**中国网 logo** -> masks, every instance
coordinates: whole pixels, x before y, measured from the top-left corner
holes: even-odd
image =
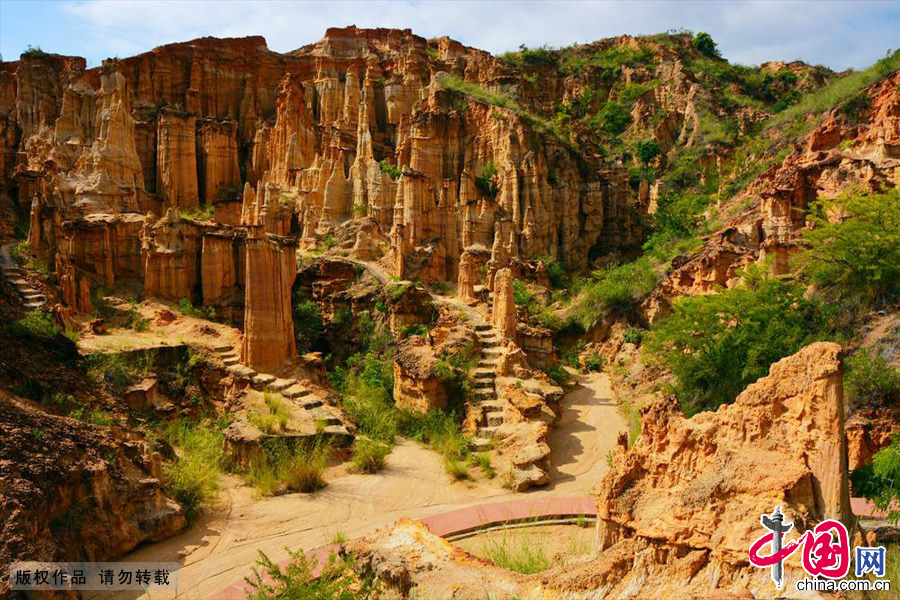
[[[749,549],[749,561],[758,568],[771,568],[771,578],[779,591],[784,583],[784,560],[802,547],[802,566],[809,576],[797,582],[797,591],[838,591],[861,590],[879,591],[890,589],[890,580],[879,580],[871,581],[867,579],[844,580],[850,570],[851,558],[849,535],[844,524],[836,520],[825,520],[792,541],[786,541],[786,535],[793,529],[793,523],[787,522],[778,505],[771,514],[762,514],[759,521],[768,532],[757,539]],[[854,555],[855,575],[857,579],[869,573],[879,578],[884,577],[886,556],[884,547],[868,547],[856,546]],[[766,555],[762,555],[763,549],[768,546],[770,552]]]

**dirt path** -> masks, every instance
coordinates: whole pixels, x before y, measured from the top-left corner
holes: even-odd
[[[550,439],[554,457],[551,485],[525,494],[514,494],[502,488],[499,479],[453,483],[444,471],[439,454],[412,442],[400,442],[389,456],[386,469],[377,475],[350,474],[341,466],[326,474],[329,486],[314,495],[293,494],[261,499],[237,478],[227,477],[222,497],[222,507],[188,531],[171,539],[138,549],[124,558],[130,561],[182,561],[180,598],[207,598],[249,574],[261,550],[277,562],[289,558],[285,548],[308,549],[333,542],[339,533],[351,539],[388,525],[402,517],[419,518],[463,507],[521,497],[586,495],[607,468],[605,455],[615,444],[616,434],[626,427],[611,396],[608,378],[601,373],[582,377],[579,386],[561,400],[562,416]],[[167,597],[156,592],[151,598]],[[132,598],[124,593],[119,598]]]
[[[561,402],[562,415],[547,438],[552,449],[551,458],[551,484],[553,492],[564,492],[568,495],[590,494],[594,484],[608,469],[607,456],[615,447],[618,434],[627,430],[627,424],[619,409],[608,375],[604,373],[592,373],[580,377],[579,386],[565,396]]]

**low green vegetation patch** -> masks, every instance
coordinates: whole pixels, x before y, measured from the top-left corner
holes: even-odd
[[[261,446],[261,451],[252,458],[244,475],[247,483],[256,487],[263,496],[286,492],[310,493],[326,487],[326,482],[322,476],[334,449],[330,442],[321,438],[314,440],[288,440],[284,438],[266,440]]]
[[[301,551],[289,551],[290,559],[284,568],[271,560],[268,556],[261,552],[253,576],[246,579],[251,588],[246,596],[248,600],[352,600],[382,597],[382,586],[371,574],[360,576],[352,555],[338,556],[332,553],[318,576],[313,574],[317,565]]]
[[[177,302],[176,307],[183,315],[198,318],[209,320],[215,319],[215,309],[211,306],[194,306],[188,298],[182,298]]]
[[[176,449],[176,459],[164,468],[165,485],[172,497],[182,505],[188,524],[194,523],[200,515],[214,503],[220,488],[219,476],[223,457],[223,438],[221,432],[209,422],[192,422],[185,419],[181,419],[170,424],[164,431],[164,438]]]

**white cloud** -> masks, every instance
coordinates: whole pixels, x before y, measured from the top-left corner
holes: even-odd
[[[133,54],[166,43],[210,35],[221,37],[263,34],[271,49],[284,52],[320,40],[326,28],[344,26],[408,28],[425,37],[447,35],[467,44],[497,53],[525,45],[564,45],[627,33],[654,33],[682,27],[710,32],[728,59],[745,63],[800,59],[841,69],[848,66],[863,67],[882,56],[888,48],[900,46],[900,11],[895,1],[839,2],[782,1],[682,2],[656,1],[632,2],[461,2],[298,2],[259,0],[252,2],[187,2],[81,0],[63,3],[63,16],[72,21],[73,29],[84,33],[66,43],[78,46],[65,52],[80,51],[96,61],[104,56]]]

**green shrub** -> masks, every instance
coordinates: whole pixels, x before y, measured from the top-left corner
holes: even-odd
[[[721,58],[716,42],[713,39],[711,35],[705,32],[698,32],[694,39],[694,46],[700,53],[707,57],[717,59]]]
[[[52,314],[46,311],[40,309],[29,312],[22,318],[6,326],[7,330],[14,335],[25,337],[51,338],[60,333],[62,331],[56,324]]]
[[[418,324],[416,325],[410,325],[404,326],[401,332],[401,338],[407,338],[413,336],[427,337],[429,330],[427,326],[423,324]]]
[[[585,369],[589,372],[597,372],[602,371],[605,365],[605,359],[594,350],[585,357]]]
[[[529,315],[533,315],[537,313],[539,309],[538,302],[535,294],[524,281],[516,279],[513,283],[514,301],[516,305],[524,308]]]
[[[888,520],[893,524],[900,522],[900,512],[897,508],[900,501],[900,488],[897,484],[900,479],[900,433],[894,433],[891,437],[892,443],[875,454],[872,463],[854,471],[851,475],[853,494],[863,496],[872,501],[877,510],[888,511]]]
[[[134,306],[129,308],[127,315],[127,321],[126,326],[135,331],[140,332],[148,330],[150,325],[149,321],[141,316]]]
[[[433,410],[426,413],[401,412],[400,421],[400,431],[406,437],[428,445],[441,454],[445,469],[453,478],[460,479],[468,476],[468,467],[467,462],[470,451],[469,438],[460,432],[460,425],[455,413],[438,410]]]
[[[269,441],[251,461],[245,477],[248,483],[257,487],[263,495],[270,495],[284,491],[310,493],[327,486],[322,476],[332,452],[331,444],[320,439],[314,442],[296,442],[291,444],[283,439]]]
[[[371,576],[359,577],[355,572],[353,555],[340,557],[332,553],[318,576],[313,574],[317,566],[313,559],[308,558],[304,553],[289,550],[291,559],[284,568],[275,563],[261,551],[253,576],[246,579],[251,588],[246,595],[247,600],[352,600],[383,597],[380,583]]]
[[[123,352],[121,353],[98,353],[87,355],[86,362],[88,375],[96,381],[107,383],[118,388],[122,388],[143,378],[151,371],[156,357],[152,352],[143,353],[133,352]]]
[[[631,326],[623,333],[623,339],[625,343],[629,343],[637,345],[641,343],[643,336],[644,332],[645,331],[637,327]]]
[[[114,420],[109,413],[102,409],[95,408],[90,411],[84,421],[91,424],[102,426],[108,426],[113,424]]]
[[[271,434],[283,431],[290,417],[290,413],[283,403],[283,399],[280,394],[273,394],[266,391],[263,395],[266,408],[261,412],[257,410],[251,410],[248,414],[249,421],[262,432]]]
[[[865,349],[861,349],[849,359],[845,363],[844,389],[846,402],[852,408],[871,408],[892,405],[900,402],[900,370],[891,367],[881,355],[871,356]]]
[[[475,177],[475,183],[478,190],[484,195],[489,198],[495,198],[499,192],[499,188],[498,169],[493,162],[488,161],[482,167],[481,174]]]
[[[771,364],[795,351],[828,332],[827,315],[818,303],[804,298],[804,286],[761,276],[758,271],[747,273],[747,286],[723,290],[716,294],[681,298],[674,303],[672,314],[658,323],[645,336],[644,346],[652,357],[661,361],[675,374],[677,381],[674,391],[686,413],[690,415],[702,410],[714,410],[723,403],[731,403],[746,386],[766,374]]]
[[[648,140],[646,141],[639,141],[636,145],[636,152],[640,162],[646,165],[657,156],[659,155],[660,148],[658,142],[654,140]]]
[[[804,238],[809,246],[799,260],[810,280],[837,299],[858,299],[868,302],[882,302],[891,300],[900,294],[900,190],[892,189],[884,194],[848,193],[832,201],[823,201],[811,217],[815,225],[814,229],[804,232]],[[828,216],[841,213],[849,217],[836,222]]]
[[[673,245],[680,241],[690,239],[703,231],[700,221],[702,213],[711,204],[711,198],[705,194],[686,193],[664,194],[658,199],[658,209],[650,221],[652,232],[644,246],[645,251],[653,254],[660,260],[671,260],[675,255],[672,251]]]
[[[802,97],[797,103],[782,111],[766,122],[766,127],[780,127],[802,119],[806,114],[819,113],[830,110],[856,95],[865,88],[900,68],[900,50],[888,51],[886,56],[864,71],[855,72],[845,76],[835,78],[824,87],[810,92]]]
[[[324,324],[319,306],[316,302],[308,299],[303,300],[299,299],[294,301],[293,314],[293,318],[295,329],[295,334],[296,344],[299,352],[303,353],[312,350],[321,338],[324,333]]]
[[[601,317],[612,313],[627,316],[633,315],[638,305],[657,283],[658,276],[650,259],[645,256],[635,261],[605,268],[594,272],[592,281],[586,284],[584,297],[573,308],[573,315],[585,329],[591,328]]]
[[[631,120],[631,116],[630,111],[627,105],[616,102],[606,102],[591,121],[593,126],[604,133],[615,136],[623,133],[628,126]]]
[[[357,438],[356,442],[353,449],[350,460],[352,470],[356,472],[373,474],[378,472],[384,468],[386,458],[391,450],[389,445],[385,442],[363,438]]]
[[[188,298],[182,298],[177,301],[176,307],[181,313],[187,316],[209,320],[215,319],[215,309],[211,306],[201,306],[195,307]]]
[[[401,176],[402,172],[401,167],[393,165],[386,159],[384,159],[379,162],[379,166],[382,173],[386,173],[390,176],[392,180],[397,180]]]
[[[176,460],[164,469],[164,478],[166,486],[173,498],[181,504],[189,524],[193,523],[203,510],[213,503],[218,494],[220,466],[223,456],[223,438],[220,432],[204,424],[178,420],[165,431],[166,440],[178,450]]]
[[[496,476],[496,472],[492,466],[490,454],[489,452],[481,452],[470,455],[470,461],[473,466],[477,466],[485,477],[492,479]]]
[[[570,374],[561,365],[557,364],[550,368],[546,371],[547,375],[557,384],[561,386],[567,386],[571,378]]]
[[[529,48],[523,44],[519,46],[518,52],[506,52],[498,56],[501,60],[513,66],[539,66],[541,65],[556,66],[558,62],[558,58],[555,51],[550,47],[545,45],[540,47]]]

